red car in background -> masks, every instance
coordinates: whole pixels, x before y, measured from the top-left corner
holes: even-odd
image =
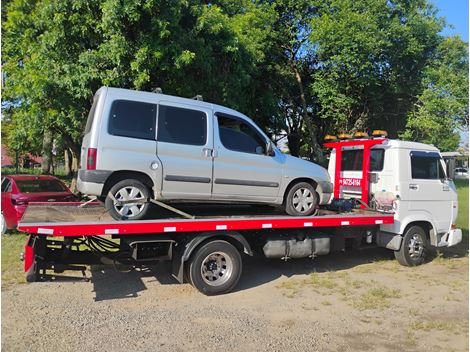
[[[39,175],[9,175],[2,178],[1,187],[1,232],[2,234],[11,229],[15,229],[18,223],[21,219],[26,209],[29,202],[57,202],[78,201],[78,199],[62,181],[53,176]]]

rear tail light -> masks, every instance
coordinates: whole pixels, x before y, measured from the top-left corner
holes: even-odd
[[[24,198],[15,198],[13,196],[11,200],[13,205],[26,205],[28,204],[28,200]]]
[[[86,159],[87,170],[96,170],[96,166],[97,150],[96,148],[88,148],[87,153],[87,161]]]
[[[456,224],[452,224],[451,227],[452,230],[457,229],[457,225]]]

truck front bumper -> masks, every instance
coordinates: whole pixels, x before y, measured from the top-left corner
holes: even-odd
[[[462,241],[462,233],[461,229],[452,229],[451,231],[442,237],[440,242],[438,243],[438,247],[450,247],[456,245]]]

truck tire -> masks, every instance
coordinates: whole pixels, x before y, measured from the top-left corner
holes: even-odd
[[[139,220],[145,217],[148,213],[150,206],[150,202],[140,203],[132,203],[121,205],[115,205],[113,200],[107,195],[105,201],[106,210],[107,208],[111,216],[116,220]],[[147,200],[150,196],[150,192],[147,186],[146,186],[140,181],[133,179],[126,179],[115,184],[109,191],[117,200]]]
[[[425,231],[421,226],[414,225],[407,229],[403,237],[403,238],[400,250],[394,252],[395,257],[400,264],[406,266],[417,266],[423,264],[425,261],[429,252],[429,245]]]
[[[230,292],[237,284],[240,278],[242,270],[242,261],[240,253],[233,245],[226,241],[222,240],[215,240],[204,244],[193,253],[189,261],[188,271],[187,271],[189,282],[202,293],[209,296],[226,293]]]
[[[318,196],[313,186],[306,182],[299,182],[289,189],[285,202],[285,207],[286,213],[292,216],[308,216],[312,215],[315,211],[318,204]]]

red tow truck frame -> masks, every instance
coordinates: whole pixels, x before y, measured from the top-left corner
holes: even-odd
[[[189,281],[205,294],[215,294],[229,292],[237,282],[215,289],[210,285],[192,277],[185,270],[194,259],[210,245],[223,242],[251,256],[253,247],[259,251],[268,243],[287,252],[278,258],[284,259],[325,254],[337,249],[344,249],[345,240],[351,239],[364,242],[366,235],[370,237],[384,224],[394,224],[394,214],[364,209],[369,200],[369,183],[370,147],[385,142],[383,138],[340,141],[324,145],[336,150],[335,186],[334,193],[335,198],[339,198],[341,185],[347,181],[341,177],[341,151],[344,146],[360,146],[364,147],[363,162],[364,179],[355,182],[362,190],[362,209],[354,209],[348,212],[335,211],[320,209],[317,215],[306,217],[293,217],[285,215],[256,214],[236,216],[206,216],[189,219],[170,218],[139,221],[125,221],[103,220],[99,217],[78,217],[71,220],[66,218],[66,214],[83,211],[92,213],[93,209],[102,214],[105,210],[96,204],[30,204],[23,219],[17,228],[30,234],[23,253],[24,267],[28,281],[44,280],[47,276],[46,270],[54,270],[55,274],[68,270],[86,270],[82,265],[110,263],[102,258],[109,258],[115,263],[147,264],[154,261],[167,260],[173,261],[173,276],[180,282]],[[306,247],[297,246],[306,243],[312,248],[308,254],[299,254],[298,250],[303,253]],[[106,238],[120,239],[119,245]],[[64,215],[55,218],[55,214]]]

